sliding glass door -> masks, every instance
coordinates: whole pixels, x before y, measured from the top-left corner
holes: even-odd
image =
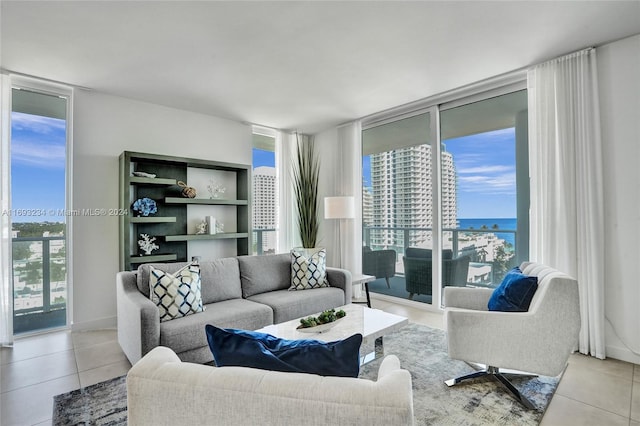
[[[433,299],[431,287],[431,256],[425,258],[417,249],[431,248],[433,241],[433,190],[432,177],[435,157],[431,143],[432,139],[431,112],[422,112],[364,130],[362,135],[363,151],[363,274],[376,276],[376,280],[369,284],[370,291],[386,295],[405,298],[431,304]],[[417,260],[407,255],[407,251],[422,255]]]
[[[67,325],[68,284],[67,279],[67,242],[66,203],[67,173],[68,97],[14,87],[12,95],[11,132],[11,210],[5,213],[11,215],[12,231],[12,241],[14,334],[25,333]]]
[[[528,213],[527,98],[526,90],[498,89],[494,91],[437,105],[365,126],[362,135],[363,157],[363,273],[377,277],[369,285],[371,292],[442,307],[443,286],[470,286],[495,287],[510,268],[528,258]]]
[[[528,257],[528,198],[527,119],[527,90],[522,90],[452,107],[441,105],[440,120],[442,155],[441,161],[442,227],[442,246],[446,256],[442,262],[442,286],[455,286],[496,287],[507,271]],[[455,176],[456,187],[451,186],[451,175]],[[456,210],[457,216],[451,216],[446,212]]]

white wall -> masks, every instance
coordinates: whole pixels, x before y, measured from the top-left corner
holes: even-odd
[[[251,126],[219,118],[86,91],[77,91],[74,100],[73,167],[73,181],[72,209],[82,209],[117,208],[119,183],[118,156],[125,150],[214,160],[246,164],[252,164]],[[119,240],[118,217],[113,216],[87,217],[73,217],[72,233],[73,271],[72,319],[74,330],[114,327],[116,311],[115,274],[119,270],[118,257]]]
[[[602,124],[604,187],[605,238],[605,276],[606,356],[640,364],[640,151],[640,35],[632,37],[597,48],[597,62],[599,77],[600,109]]]

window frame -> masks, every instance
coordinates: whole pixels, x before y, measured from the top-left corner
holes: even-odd
[[[73,211],[73,114],[74,88],[63,84],[38,79],[21,75],[9,74],[9,103],[8,110],[9,118],[14,109],[11,100],[11,94],[14,89],[26,90],[45,95],[62,97],[66,99],[66,129],[65,182],[65,211]],[[73,291],[74,287],[73,272],[73,215],[66,215],[65,219],[66,223],[65,238],[67,285],[66,325],[57,329],[71,329],[73,322]],[[50,332],[51,328],[27,333],[22,333],[21,336]],[[11,136],[10,131],[6,143],[10,144]],[[12,122],[9,122],[9,130]]]
[[[442,191],[440,186],[442,178],[442,169],[440,130],[440,113],[453,108],[522,90],[527,90],[526,71],[520,70],[498,76],[430,97],[367,116],[362,118],[362,132],[383,125],[428,112],[431,121],[430,134],[432,153],[432,224],[433,258],[432,275],[432,304],[411,301],[402,302],[427,310],[441,312],[443,308],[442,291],[441,257],[442,247]],[[518,235],[522,234],[520,230],[529,229],[529,216],[528,153],[521,153],[515,157],[517,178],[516,188],[517,194]],[[518,251],[517,261],[521,261],[528,257],[528,244],[522,244],[522,252]],[[528,234],[525,241],[529,240]],[[521,214],[523,219],[521,224]]]

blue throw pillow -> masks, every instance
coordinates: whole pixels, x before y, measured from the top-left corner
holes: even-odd
[[[358,377],[359,371],[359,349],[363,338],[361,334],[356,334],[346,339],[327,343],[312,339],[294,340],[281,339],[265,333],[233,329],[223,329],[210,325],[206,325],[205,329],[209,345],[217,367],[230,366],[242,366],[275,371],[307,373],[327,376]]]
[[[538,286],[537,277],[524,275],[519,268],[516,267],[507,273],[502,282],[493,292],[488,303],[488,309],[491,311],[508,311],[527,312],[534,294]]]

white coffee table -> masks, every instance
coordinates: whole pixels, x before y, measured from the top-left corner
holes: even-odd
[[[342,309],[347,313],[346,317],[329,330],[321,333],[307,333],[301,332],[296,328],[300,323],[300,318],[283,323],[267,326],[256,331],[267,333],[277,337],[291,340],[306,339],[313,339],[328,342],[344,339],[354,334],[359,333],[363,335],[362,347],[370,346],[373,341],[374,351],[361,357],[361,365],[384,355],[383,336],[401,328],[408,324],[408,319],[404,317],[356,304],[349,304],[335,309],[336,311]],[[319,313],[311,315],[316,317]]]

